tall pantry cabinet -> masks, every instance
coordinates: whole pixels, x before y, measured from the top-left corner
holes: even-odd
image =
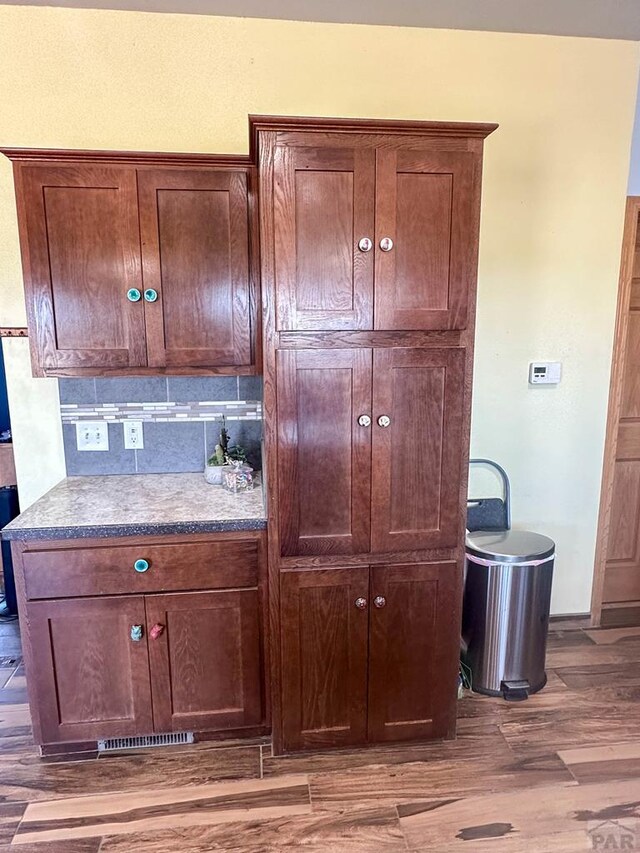
[[[274,740],[276,751],[452,736],[454,732],[466,495],[472,361],[483,140],[496,125],[252,117],[252,143],[259,165],[264,341],[266,459],[270,496],[269,508]]]

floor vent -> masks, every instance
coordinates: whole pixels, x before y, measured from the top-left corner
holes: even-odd
[[[98,752],[104,752],[151,747],[166,746],[181,744],[194,744],[194,734],[191,732],[179,732],[177,733],[169,733],[130,737],[114,738],[98,740]]]

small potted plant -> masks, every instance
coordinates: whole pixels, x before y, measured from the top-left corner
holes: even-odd
[[[219,441],[215,446],[214,451],[207,460],[204,472],[205,480],[212,485],[222,485],[222,467],[234,461],[243,463],[246,459],[246,453],[243,447],[239,445],[230,445],[229,440],[229,434],[226,428],[226,422],[223,415],[221,422],[221,427],[219,437]]]

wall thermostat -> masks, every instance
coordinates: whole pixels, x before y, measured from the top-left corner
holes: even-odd
[[[529,383],[533,385],[542,384],[558,384],[561,379],[562,367],[560,362],[534,362],[529,364]]]

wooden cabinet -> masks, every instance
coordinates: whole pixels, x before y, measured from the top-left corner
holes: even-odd
[[[281,350],[278,354],[278,449],[280,462],[279,497],[282,508],[280,515],[280,534],[282,554],[350,554],[368,550],[370,535],[371,429],[358,424],[358,418],[371,412],[371,350]]]
[[[454,730],[459,656],[460,576],[455,561],[430,564],[384,565],[371,567],[368,704],[368,739],[373,742],[396,741],[450,736]]]
[[[247,159],[181,155],[138,155],[104,152],[4,151],[14,162],[20,235],[34,374],[87,376],[168,372],[255,373],[256,354],[257,248],[253,196],[253,170]]]
[[[33,602],[22,616],[28,620],[28,656],[32,664],[28,667],[27,678],[36,698],[32,711],[41,742],[76,741],[150,733],[153,729],[150,680],[146,640],[132,641],[131,636],[133,626],[145,626],[144,599],[134,596],[129,598],[110,597]]]
[[[265,382],[264,395],[267,477],[271,490],[269,506],[269,567],[274,635],[274,749],[278,752],[351,744],[454,736],[455,722],[470,416],[475,299],[483,141],[496,125],[252,117],[252,145],[259,163]]]
[[[462,531],[459,489],[462,459],[465,451],[462,421],[465,366],[465,351],[460,348],[418,348],[281,350],[277,353],[279,490],[281,552],[283,556],[349,554],[454,547]]]
[[[126,298],[130,289],[142,293],[135,169],[114,166],[78,163],[72,166],[61,164],[24,164],[16,174],[19,191],[19,221],[31,342],[37,353],[37,366],[43,369],[118,370],[145,366],[146,358],[143,303],[135,304]]]
[[[262,719],[262,708],[260,658],[260,634],[258,593],[255,589],[149,596],[145,600],[152,689],[154,726],[157,731],[211,730],[236,729],[259,724]]]
[[[138,172],[138,186],[144,286],[152,289],[159,295],[155,302],[145,305],[148,363],[152,367],[212,367],[228,365],[246,366],[251,363],[251,312],[250,299],[247,176],[245,172],[231,171],[168,169],[146,169]]]
[[[368,568],[285,572],[281,579],[282,611],[282,650],[285,678],[283,682],[283,737],[286,750],[340,746],[365,742],[366,736],[368,619],[366,608],[368,593]]]
[[[283,666],[286,676],[283,686],[283,747],[288,751],[310,748],[443,737],[452,731],[454,720],[452,709],[457,687],[457,664],[455,619],[458,578],[455,562],[436,564],[415,564],[284,572],[281,577]]]
[[[292,133],[277,141],[274,156],[274,200],[276,325],[279,330],[419,330],[464,329],[468,325],[470,290],[476,275],[479,192],[478,158],[472,150],[452,150],[432,140],[399,140],[397,136],[351,134],[336,138],[336,133]]]
[[[182,731],[262,734],[266,727],[266,690],[264,682],[264,535],[248,533],[106,540],[75,540],[15,542],[13,549],[27,680],[35,738],[37,743],[84,742],[107,738]],[[132,557],[145,558],[146,570],[135,570]]]

